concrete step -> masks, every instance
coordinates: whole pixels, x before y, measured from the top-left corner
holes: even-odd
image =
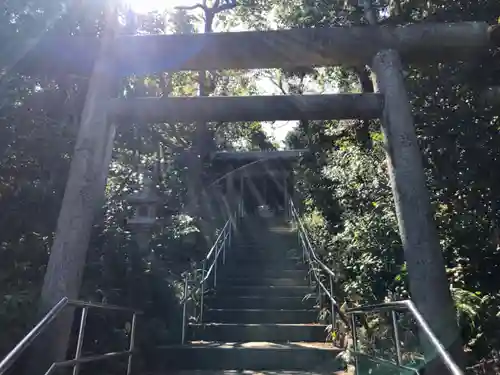
[[[302,253],[296,250],[278,249],[272,249],[274,250],[266,249],[235,249],[234,247],[227,251],[230,251],[232,256],[239,258],[248,258],[246,259],[255,258],[259,258],[266,259],[264,258],[275,259],[298,259],[302,260]]]
[[[318,372],[286,370],[187,370],[183,371],[181,370],[173,373],[170,375],[354,375],[354,371],[350,373],[343,370],[335,371],[331,372],[331,371]],[[161,375],[159,374],[152,374],[155,375]]]
[[[270,254],[274,253],[289,256],[298,256],[302,254],[302,249],[298,243],[291,243],[288,241],[283,241],[281,237],[276,237],[271,239],[267,238],[263,239],[256,243],[246,243],[240,244],[233,242],[231,246],[232,252],[237,253],[251,253]],[[270,243],[270,241],[274,241],[274,243]],[[281,246],[275,246],[277,245],[283,245]]]
[[[226,259],[226,263],[223,267],[229,269],[242,270],[246,270],[246,272],[259,272],[259,270],[279,271],[280,270],[296,270],[307,271],[308,267],[300,261],[298,261],[287,259],[265,260],[252,258],[253,259],[239,259],[235,260],[228,256]]]
[[[236,296],[240,296],[244,297],[246,296],[277,297],[298,297],[303,298],[307,295],[313,292],[312,288],[308,286],[236,286],[231,286],[222,284],[217,287],[217,296],[224,296],[230,298]]]
[[[235,323],[258,324],[276,323],[289,324],[313,323],[317,321],[318,313],[316,310],[278,310],[256,309],[208,309],[204,316],[204,321],[216,323]]]
[[[301,277],[305,278],[308,274],[309,270],[304,264],[292,264],[270,263],[261,264],[253,262],[243,262],[239,264],[235,264],[227,263],[218,269],[218,274],[222,276],[248,278],[248,277],[273,278],[290,278]]]
[[[275,236],[271,238],[263,234],[263,238],[258,241],[254,241],[246,242],[239,243],[234,241],[232,243],[232,249],[242,252],[247,251],[252,251],[266,253],[274,252],[284,254],[290,254],[294,253],[299,254],[302,250],[297,241],[283,240],[282,236]],[[270,247],[269,245],[272,240],[279,242],[279,244],[283,244],[284,246],[275,247],[277,246]]]
[[[231,266],[238,267],[244,266],[245,267],[249,267],[250,264],[254,267],[260,267],[264,266],[272,268],[286,268],[283,266],[292,266],[288,269],[297,269],[297,267],[305,267],[302,261],[302,258],[288,258],[284,256],[270,257],[258,257],[244,256],[240,257],[236,256],[232,256],[227,254],[226,259],[226,264]]]
[[[289,278],[265,278],[258,274],[254,274],[254,276],[250,277],[220,277],[217,281],[219,285],[223,285],[244,286],[283,286],[307,286],[308,284],[304,277],[297,275],[299,277]]]
[[[154,360],[155,364],[169,370],[223,370],[227,369],[240,370],[244,369],[251,370],[299,370],[314,371],[318,368],[336,371],[343,369],[341,362],[337,357],[341,350],[322,343],[292,343],[282,344],[263,342],[231,343],[215,342],[194,342],[188,345],[158,347],[150,354],[154,356],[148,360]]]
[[[220,276],[230,278],[234,277],[235,278],[241,277],[242,278],[251,278],[255,277],[270,278],[276,277],[277,278],[302,278],[305,280],[308,274],[308,272],[303,264],[301,269],[297,268],[293,269],[275,268],[265,268],[253,269],[246,267],[242,265],[235,267],[229,267],[225,266],[221,267],[220,271],[218,270]]]
[[[279,342],[324,342],[327,335],[325,325],[315,324],[231,324],[208,323],[210,324],[191,324],[189,330],[191,339],[207,341],[245,342],[256,341]]]
[[[268,297],[268,298],[260,296],[236,296],[230,297],[220,296],[216,296],[205,299],[206,305],[212,308],[230,308],[245,309],[249,308],[260,309],[285,309],[289,310],[298,309],[312,309],[316,303],[316,299],[314,298],[305,299],[302,297]]]

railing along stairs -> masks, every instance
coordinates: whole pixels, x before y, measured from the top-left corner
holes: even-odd
[[[52,375],[57,369],[71,367],[74,375],[78,375],[82,363],[92,363],[114,359],[118,357],[128,357],[126,374],[131,375],[133,357],[137,353],[135,349],[135,338],[137,318],[142,312],[134,309],[107,304],[101,304],[69,299],[65,297],[58,302],[8,354],[0,362],[0,375],[6,375],[20,357],[35,341],[41,334],[50,329],[50,325],[61,313],[69,308],[82,308],[76,348],[73,359],[53,363],[43,375]],[[117,311],[130,314],[131,318],[128,349],[121,351],[88,356],[82,356],[87,318],[89,309],[94,309],[108,311]],[[210,283],[215,289],[217,282],[217,272],[218,262],[225,263],[226,252],[231,244],[234,232],[240,219],[244,216],[243,204],[239,203],[235,212],[225,223],[215,242],[202,262],[201,277],[190,280],[187,273],[184,278],[184,296],[182,302],[183,309],[182,330],[182,343],[184,343],[188,316],[187,311],[187,302],[193,298],[196,288],[190,286],[197,286],[201,291],[201,297],[199,319],[203,320],[203,300],[206,288]]]
[[[411,300],[395,301],[346,309],[343,313],[334,297],[334,284],[336,276],[334,272],[320,260],[311,242],[307,231],[292,200],[290,198],[287,215],[297,231],[298,241],[302,250],[303,261],[309,265],[310,282],[315,285],[319,300],[324,295],[330,300],[330,322],[332,331],[337,325],[337,313],[350,331],[352,339],[352,354],[354,358],[356,375],[359,375],[359,359],[364,358],[373,363],[395,367],[404,372],[419,374],[418,370],[404,364],[400,337],[400,326],[398,318],[398,312],[409,312],[415,321],[419,329],[425,336],[449,371],[454,375],[463,375],[462,371],[452,358],[446,349],[435,335],[422,315]],[[370,314],[381,314],[390,313],[392,324],[392,331],[395,356],[391,361],[376,355],[361,352],[358,341],[358,316]],[[324,278],[325,274],[329,281],[325,286]]]
[[[209,251],[202,262],[202,268],[192,273],[184,273],[184,289],[182,303],[182,327],[181,344],[184,344],[186,340],[186,333],[189,320],[193,319],[201,323],[203,321],[204,305],[204,298],[210,286],[215,289],[217,285],[217,268],[226,263],[226,252],[231,246],[234,234],[239,222],[245,216],[244,206],[242,200],[238,205],[235,213],[228,218]],[[192,310],[188,312],[188,303],[191,301]],[[199,304],[199,310],[196,308]]]
[[[45,373],[45,375],[50,375],[60,368],[69,367],[73,368],[73,375],[78,375],[81,364],[86,363],[105,361],[119,357],[128,357],[126,374],[131,375],[132,367],[132,360],[135,353],[135,337],[137,317],[142,311],[108,304],[100,304],[76,300],[70,300],[64,296],[35,326],[7,355],[0,363],[0,375],[4,375],[11,369],[18,359],[34,342],[42,333],[50,329],[50,323],[56,319],[61,313],[69,308],[82,308],[76,348],[74,358],[67,360],[53,363]],[[116,311],[127,313],[132,316],[129,337],[129,346],[127,350],[121,351],[82,357],[82,353],[88,312],[91,309],[110,311]]]

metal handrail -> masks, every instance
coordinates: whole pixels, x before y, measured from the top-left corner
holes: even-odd
[[[393,329],[395,337],[396,357],[396,365],[402,365],[400,342],[398,338],[398,330],[396,310],[401,309],[408,310],[416,320],[418,325],[423,331],[425,335],[431,344],[437,351],[441,359],[453,375],[462,375],[463,372],[453,359],[449,353],[433,332],[425,319],[415,305],[411,300],[403,300],[401,301],[393,301],[380,304],[370,305],[347,309],[346,313],[353,316],[353,325],[354,323],[354,316],[358,314],[374,313],[377,312],[390,311],[393,325]]]
[[[350,328],[352,333],[354,354],[360,354],[357,350],[357,334],[355,320],[355,314],[361,314],[387,311],[391,311],[392,322],[396,353],[396,361],[395,365],[405,368],[402,364],[401,349],[399,338],[399,333],[396,310],[403,309],[410,311],[419,326],[423,331],[433,347],[437,350],[439,356],[449,370],[454,375],[463,375],[462,371],[439,340],[432,331],[430,327],[422,315],[411,300],[403,300],[383,303],[374,305],[369,305],[348,309],[346,310],[346,314],[351,316]],[[318,295],[323,290],[331,302],[332,326],[332,330],[335,326],[335,308],[340,313],[337,302],[333,297],[333,279],[336,274],[318,259],[305,228],[300,218],[292,200],[289,200],[291,219],[297,223],[299,241],[302,245],[303,255],[304,261],[306,257],[310,265],[318,287]],[[319,277],[312,261],[316,263],[329,275],[330,283],[330,290],[328,290]]]
[[[199,282],[195,282],[195,286],[200,287],[200,321],[203,321],[204,305],[205,284],[213,272],[213,287],[215,288],[217,284],[217,267],[220,255],[222,252],[222,264],[224,265],[226,261],[226,252],[232,243],[232,233],[236,228],[236,224],[235,219],[238,220],[244,216],[244,209],[242,201],[238,204],[234,217],[232,214],[224,225],[209,251],[202,261],[202,272]],[[187,323],[187,302],[194,292],[195,288],[189,291],[190,278],[187,272],[184,277],[184,290],[182,302],[182,321],[181,344],[185,343]],[[208,267],[208,269],[206,264],[213,258]]]
[[[49,375],[57,368],[69,366],[73,366],[73,375],[78,375],[79,369],[79,364],[93,362],[112,358],[117,356],[128,355],[127,375],[131,374],[132,357],[134,353],[136,320],[138,315],[143,314],[139,310],[113,305],[102,304],[77,300],[71,300],[64,296],[57,304],[53,306],[35,326],[28,333],[0,362],[0,375],[4,375],[14,365],[16,361],[22,354],[35,340],[41,334],[49,328],[51,322],[55,319],[69,306],[82,308],[77,346],[74,359],[63,361],[53,363],[44,375]],[[132,313],[132,319],[129,343],[129,349],[126,351],[86,357],[81,357],[87,317],[88,313],[88,309],[112,310]]]
[[[3,359],[0,363],[0,375],[2,375],[14,364],[17,359],[31,344],[40,334],[40,333],[44,331],[45,327],[49,325],[68,304],[69,299],[65,297],[58,302],[35,326]]]
[[[419,371],[416,369],[408,366],[396,364],[389,360],[372,356],[365,353],[359,352],[357,352],[353,353],[357,356],[360,356],[365,357],[373,362],[381,364],[386,366],[390,366],[400,368],[402,368],[408,371],[415,373],[416,375],[420,375]]]
[[[311,254],[314,259],[326,273],[333,277],[336,277],[335,273],[322,262],[317,255],[314,248],[311,244],[309,237],[305,228],[299,216],[294,204],[290,198],[290,206],[292,217],[295,219],[302,234],[303,235],[309,250]]]
[[[331,301],[331,318],[332,330],[336,325],[336,314],[338,313],[343,321],[348,325],[349,321],[340,310],[337,302],[334,297],[333,289],[335,273],[322,262],[317,255],[312,245],[306,230],[299,216],[292,199],[289,199],[289,205],[291,220],[295,222],[298,229],[298,241],[302,246],[303,256],[303,260],[308,262],[310,266],[318,288],[318,296],[321,294],[321,289]],[[329,288],[326,287],[322,281],[314,265],[314,263],[318,264],[329,276]]]
[[[217,244],[218,242],[221,238],[228,225],[230,225],[231,219],[228,219],[225,224],[222,231],[219,234],[213,245],[207,254],[205,258],[205,260],[209,260],[211,256],[217,247]]]
[[[217,259],[219,255],[221,249],[223,249],[223,263],[225,263],[226,239],[229,245],[231,244],[231,234],[233,223],[231,219],[228,219],[225,224],[221,232],[220,232],[211,249],[203,261],[203,270],[206,266],[206,262],[210,260],[211,256],[215,253],[215,257],[210,266],[206,272],[204,271],[205,276],[203,277],[202,282],[206,281],[215,267],[215,272],[216,274]],[[222,239],[221,247],[219,245],[219,241],[220,243]]]

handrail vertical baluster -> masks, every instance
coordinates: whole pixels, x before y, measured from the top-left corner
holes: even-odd
[[[203,260],[202,265],[202,272],[201,287],[200,306],[200,323],[204,322],[203,321],[204,305],[205,280],[206,264],[206,262],[207,261]]]
[[[182,321],[182,322],[181,344],[185,343],[186,323],[187,303],[188,297],[188,275],[186,274],[184,278],[184,289],[183,300]]]
[[[393,337],[395,342],[396,356],[396,362],[398,366],[402,366],[402,358],[400,341],[399,336],[399,330],[398,323],[397,314],[395,310],[391,310],[391,314],[393,329]]]
[[[215,289],[217,285],[217,266],[218,254],[221,248],[217,247],[215,252],[214,267],[214,273],[213,284],[213,288]]]
[[[356,319],[355,314],[351,314],[351,329],[353,344],[353,350],[355,353],[358,352],[357,332],[356,323]],[[355,356],[355,375],[359,375],[359,369],[358,356]]]
[[[320,311],[321,312],[323,308],[323,299],[322,292],[319,279],[318,281],[317,279],[316,283],[317,289],[317,300],[319,305]]]
[[[137,315],[135,312],[132,316],[131,329],[130,333],[129,348],[129,354],[127,368],[127,375],[131,375],[132,370],[132,366],[133,352],[135,349],[135,339],[136,327]]]
[[[226,254],[226,237],[227,239],[229,235],[228,232],[228,230],[230,234],[230,229],[227,229],[227,231],[225,226],[224,229],[224,240],[222,246],[222,253],[223,251],[222,258],[223,258],[222,261],[223,266],[225,264]],[[231,224],[230,224],[228,228],[232,227],[231,226]]]
[[[82,352],[85,332],[86,322],[87,320],[88,310],[87,306],[82,308],[80,323],[79,332],[77,341],[77,345],[74,358],[75,360],[79,360]],[[80,368],[80,364],[78,363],[74,365],[73,370],[73,375],[78,375]]]
[[[334,332],[336,328],[336,314],[334,302],[330,301],[331,309],[331,318],[332,328],[332,332]],[[330,295],[333,296],[333,278],[330,274]]]

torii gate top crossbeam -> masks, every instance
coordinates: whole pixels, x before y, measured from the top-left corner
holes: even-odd
[[[294,150],[272,151],[253,151],[231,152],[216,152],[212,160],[222,162],[226,161],[243,162],[255,162],[261,160],[263,161],[268,160],[295,160],[303,154],[308,152],[308,149],[298,149]]]
[[[224,171],[232,170],[235,175],[239,176],[243,175],[248,177],[253,176],[287,176],[294,163],[298,161],[299,157],[310,150],[305,149],[294,149],[296,150],[266,151],[254,151],[232,152],[216,152],[213,156],[212,161],[216,169]]]
[[[281,30],[261,32],[242,32],[174,35],[118,36],[114,44],[115,71],[120,75],[147,74],[165,71],[232,69],[289,68],[300,66],[329,66],[338,65],[351,66],[370,63],[374,55],[380,50],[389,49],[397,50],[404,60],[417,63],[427,63],[431,61],[447,61],[467,58],[490,45],[491,34],[489,26],[482,22],[465,22],[456,24],[434,23],[425,23],[395,27],[377,26],[341,27]],[[32,73],[59,74],[69,73],[84,76],[89,75],[99,50],[99,39],[72,36],[61,38],[45,38],[15,67],[19,73]]]

